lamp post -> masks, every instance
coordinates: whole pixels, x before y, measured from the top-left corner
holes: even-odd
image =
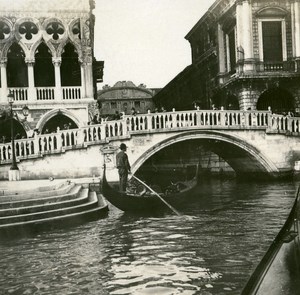
[[[12,160],[12,164],[9,171],[9,181],[17,181],[21,180],[20,173],[19,169],[17,165],[15,150],[14,131],[14,116],[13,109],[14,97],[12,93],[8,94],[8,101],[10,108],[10,115],[11,135],[11,142]],[[22,109],[23,114],[26,120],[29,113],[29,108],[25,105]]]

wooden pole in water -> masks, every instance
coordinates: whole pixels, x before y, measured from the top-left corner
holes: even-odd
[[[167,202],[156,192],[150,187],[148,185],[138,178],[135,176],[133,175],[131,176],[142,184],[148,189],[152,192],[166,205],[176,214],[179,216],[181,215],[178,211]]]

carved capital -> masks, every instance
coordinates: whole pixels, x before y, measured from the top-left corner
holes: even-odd
[[[55,67],[59,67],[60,66],[62,61],[60,57],[58,58],[52,58],[52,62]]]
[[[7,58],[4,58],[0,60],[0,66],[2,67],[6,67],[7,63]]]
[[[88,65],[88,64],[92,64],[93,60],[92,52],[89,50],[87,50],[83,52],[83,54],[82,63]]]
[[[33,66],[35,63],[35,59],[34,58],[30,59],[31,58],[27,58],[26,57],[25,62],[28,66]]]

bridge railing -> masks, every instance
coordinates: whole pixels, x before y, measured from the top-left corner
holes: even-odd
[[[15,140],[15,151],[17,160],[39,157],[43,155],[63,152],[66,150],[94,144],[105,143],[111,140],[126,138],[130,137],[130,134],[135,134],[149,132],[166,132],[193,129],[252,129],[265,130],[269,132],[286,133],[300,136],[300,118],[271,114],[271,112],[261,111],[232,111],[218,110],[214,111],[198,110],[187,111],[140,114],[133,116],[124,116],[121,120],[104,122],[96,125],[88,125],[78,129],[59,130],[55,133],[38,135],[32,138]],[[11,147],[11,143],[2,143],[0,146],[0,163],[10,163],[12,158]]]
[[[177,129],[179,130],[185,128],[214,128],[218,129],[231,128],[257,128],[259,129],[269,127],[271,112],[259,111],[226,111],[222,110],[210,111],[204,111],[196,110],[194,111],[166,112],[162,113],[153,113],[130,116],[125,116],[127,126],[127,130],[133,132],[150,130],[157,131],[155,130]]]
[[[271,117],[271,122],[270,131],[285,133],[287,133],[287,132],[292,134],[299,135],[300,131],[300,117],[285,116],[273,114]]]

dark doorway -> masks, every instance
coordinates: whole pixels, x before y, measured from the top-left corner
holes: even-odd
[[[226,99],[226,109],[231,110],[238,110],[240,109],[239,104],[238,98],[233,94],[232,93],[228,93]]]
[[[21,47],[17,44],[13,43],[10,48],[7,55],[7,81],[8,87],[28,87],[28,77],[27,66],[25,62],[25,56],[24,52]]]
[[[35,86],[38,87],[55,86],[55,80],[54,67],[52,61],[52,56],[50,51],[48,47],[43,43],[41,43],[38,47],[35,54],[34,76],[35,78]]]
[[[265,91],[259,98],[257,104],[257,110],[268,110],[269,105],[270,106],[272,111],[279,114],[284,114],[289,112],[294,112],[294,101],[293,97],[287,90],[280,88],[272,88],[272,89]]]
[[[81,86],[81,68],[78,59],[78,55],[76,51],[74,46],[72,44],[68,43],[65,47],[62,55],[61,74],[61,80],[62,86]]]
[[[239,110],[239,103],[238,99],[235,95],[230,92],[225,91],[223,90],[219,90],[212,98],[212,103],[215,104],[216,107],[220,109],[222,106],[227,110]]]

